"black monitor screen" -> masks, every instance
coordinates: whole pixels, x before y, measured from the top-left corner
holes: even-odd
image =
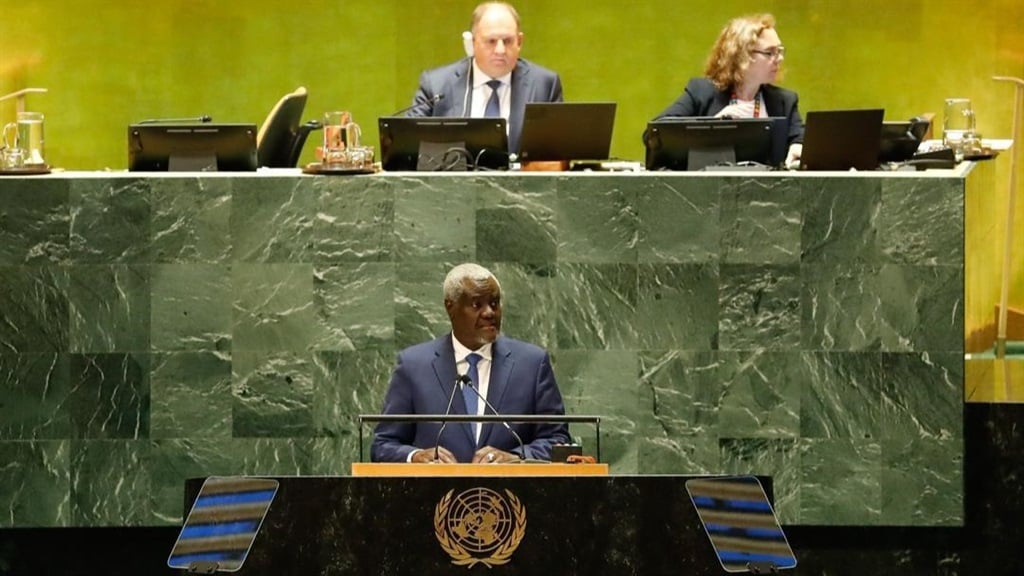
[[[887,121],[882,123],[879,162],[903,162],[911,159],[917,151],[930,125],[929,119],[915,118],[908,121]]]
[[[385,171],[441,171],[464,170],[471,168],[506,169],[509,162],[506,122],[503,118],[431,118],[381,117],[379,121],[380,146],[382,167]]]
[[[646,153],[646,165],[648,170],[700,170],[710,166],[752,162],[773,167],[780,166],[786,157],[788,120],[780,118],[769,118],[725,119],[721,118],[671,118],[651,122],[645,135]]]
[[[141,123],[128,126],[129,171],[255,171],[257,166],[256,124],[183,124]]]

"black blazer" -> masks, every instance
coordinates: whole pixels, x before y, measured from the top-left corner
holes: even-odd
[[[711,117],[729,105],[732,94],[728,91],[718,90],[709,78],[694,78],[689,81],[683,94],[670,106],[655,118],[655,120],[672,117]],[[798,107],[798,96],[795,92],[765,83],[761,88],[768,115],[774,117],[785,117],[788,121],[788,144],[803,143],[804,127]]]
[[[466,97],[471,98],[473,66],[470,57],[457,62],[424,72],[419,79],[419,87],[413,101],[414,107],[407,112],[407,116],[463,117],[470,116],[471,104]],[[509,152],[518,153],[526,102],[563,102],[562,84],[557,73],[520,58],[512,73],[509,127]],[[442,93],[444,98],[434,104],[433,98]]]

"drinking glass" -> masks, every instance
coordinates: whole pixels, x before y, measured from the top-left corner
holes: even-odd
[[[962,155],[962,144],[965,138],[973,138],[975,130],[975,118],[970,98],[947,98],[945,102],[943,128],[943,144],[952,149],[958,157]]]

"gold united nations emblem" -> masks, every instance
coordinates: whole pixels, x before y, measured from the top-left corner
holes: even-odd
[[[526,520],[526,509],[510,490],[505,490],[503,495],[496,491],[481,487],[464,491],[453,498],[454,490],[449,490],[436,506],[434,520],[435,534],[442,548],[452,559],[452,563],[470,568],[479,563],[483,563],[489,567],[506,564],[520,544],[525,534]]]

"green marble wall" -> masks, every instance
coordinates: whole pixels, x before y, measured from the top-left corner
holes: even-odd
[[[964,178],[908,175],[825,177],[806,175],[423,175],[344,178],[264,176],[148,177],[69,174],[41,179],[0,179],[0,504],[0,526],[171,525],[181,521],[183,479],[210,474],[341,475],[358,456],[356,414],[379,411],[395,351],[446,330],[440,284],[449,266],[470,259],[492,267],[504,285],[506,333],[548,346],[570,413],[602,415],[602,452],[616,474],[758,473],[774,476],[778,511],[789,524],[962,526]],[[593,431],[581,426],[571,432],[593,448]]]

